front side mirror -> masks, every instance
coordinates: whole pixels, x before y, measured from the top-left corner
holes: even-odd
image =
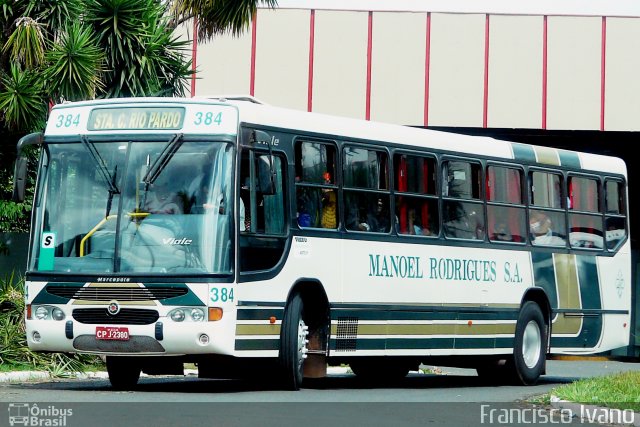
[[[251,131],[250,138],[249,142],[253,144],[258,143],[264,144],[268,144],[271,142],[272,138],[267,132],[255,129]]]
[[[12,199],[17,202],[23,202],[25,197],[28,159],[23,153],[24,147],[32,145],[41,145],[43,140],[43,135],[40,131],[36,133],[32,133],[21,138],[17,144],[17,155],[14,172],[14,183]]]
[[[27,168],[28,159],[22,156],[21,156],[16,159],[14,172],[13,195],[12,199],[16,202],[23,202],[25,197],[26,182]]]

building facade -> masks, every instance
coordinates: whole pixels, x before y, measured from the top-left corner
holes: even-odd
[[[640,5],[631,2],[581,1],[402,1],[321,1],[280,0],[278,9],[259,9],[248,31],[239,37],[224,36],[193,46],[198,77],[192,86],[193,95],[250,94],[266,103],[297,109],[400,124],[426,126],[577,130],[636,131],[640,129],[640,78]]]

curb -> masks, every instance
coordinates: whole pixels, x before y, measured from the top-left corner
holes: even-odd
[[[570,411],[571,416],[584,422],[612,425],[632,425],[636,427],[640,427],[640,413],[629,410],[614,409],[590,404],[584,404],[563,400],[552,394],[550,403],[553,408],[562,411]]]
[[[43,380],[70,379],[108,379],[108,375],[106,371],[86,372],[69,372],[59,376],[55,376],[46,371],[14,371],[12,372],[0,373],[0,383],[8,383],[25,382]],[[184,370],[184,376],[197,376],[197,370]],[[142,373],[140,377],[147,377],[147,374]]]
[[[14,371],[12,372],[0,373],[0,383],[6,383],[25,382],[42,380],[61,379],[73,378],[78,379],[103,378],[108,378],[107,372],[78,372],[66,373],[57,377],[46,371]]]

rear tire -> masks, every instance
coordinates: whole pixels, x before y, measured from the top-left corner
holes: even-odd
[[[131,357],[111,356],[107,356],[106,361],[106,365],[110,383],[115,390],[131,390],[137,385],[141,372],[141,368],[139,362],[136,358]]]
[[[279,358],[280,367],[283,375],[282,382],[283,387],[288,390],[299,390],[303,380],[303,368],[304,362],[307,356],[308,332],[308,327],[303,319],[304,309],[302,298],[299,294],[295,294],[289,303],[285,311],[282,323]]]
[[[535,302],[529,301],[522,306],[516,326],[513,358],[510,362],[515,381],[523,385],[530,385],[535,384],[544,371],[546,360],[547,329],[542,312],[538,305]]]

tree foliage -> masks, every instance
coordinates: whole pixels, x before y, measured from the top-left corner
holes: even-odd
[[[277,4],[277,0],[173,0],[172,12],[177,22],[182,22],[188,19],[195,18],[198,20],[198,40],[205,41],[212,39],[214,36],[229,32],[236,36],[246,30],[253,16],[256,12],[258,5],[262,4],[273,9]]]
[[[54,103],[99,98],[142,96],[184,96],[188,81],[192,73],[190,60],[184,53],[190,42],[179,38],[170,22],[169,1],[158,0],[0,0],[0,134],[0,176],[4,184],[0,191],[0,231],[14,231],[25,228],[13,224],[24,224],[28,217],[28,203],[18,204],[8,201],[11,193],[7,185],[11,178],[17,140],[26,133],[43,130],[49,106]]]

